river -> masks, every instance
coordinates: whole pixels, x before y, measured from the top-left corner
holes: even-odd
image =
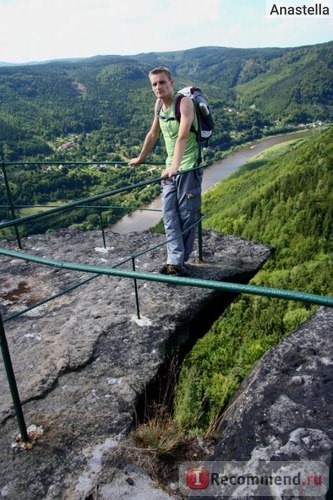
[[[274,145],[316,133],[318,130],[304,130],[304,131],[278,136],[272,137],[259,141],[247,146],[236,152],[232,153],[226,158],[211,165],[205,169],[203,179],[202,187],[204,192],[212,186],[229,175],[246,162],[254,157],[262,151],[269,148]],[[140,232],[148,229],[159,222],[161,218],[161,196],[158,196],[152,203],[148,205],[142,210],[137,210],[125,216],[111,227],[112,231],[121,234],[125,234],[131,232]]]

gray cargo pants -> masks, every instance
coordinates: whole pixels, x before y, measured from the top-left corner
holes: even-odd
[[[167,264],[182,265],[188,260],[193,249],[197,228],[197,224],[201,215],[201,197],[203,168],[190,170],[162,181],[162,211],[167,241]],[[188,228],[194,225],[191,229]]]

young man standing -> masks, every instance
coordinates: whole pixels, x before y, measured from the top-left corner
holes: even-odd
[[[167,262],[160,271],[161,273],[182,276],[188,275],[185,264],[189,258],[193,248],[198,223],[201,213],[201,189],[203,169],[198,167],[199,147],[196,136],[197,120],[193,104],[190,98],[183,97],[180,102],[180,122],[175,117],[175,95],[172,76],[168,68],[160,67],[150,71],[149,77],[153,91],[156,97],[155,110],[152,126],[146,136],[139,157],[130,160],[129,165],[138,165],[144,161],[153,148],[162,131],[167,153],[166,166],[161,175],[166,178],[162,181],[162,211],[167,240]]]

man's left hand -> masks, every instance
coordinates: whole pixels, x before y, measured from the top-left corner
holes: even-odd
[[[162,171],[162,176],[165,177],[171,177],[177,174],[178,173],[178,169],[174,168],[169,168]]]

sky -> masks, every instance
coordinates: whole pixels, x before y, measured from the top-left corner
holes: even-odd
[[[217,46],[242,48],[259,47],[293,47],[327,42],[333,40],[333,0],[163,0],[71,0],[0,0],[0,62],[18,63],[111,54],[124,55],[134,55],[140,53],[174,51],[206,46]],[[329,15],[294,15],[283,16],[270,14],[273,5],[291,6],[316,5],[328,6]]]

